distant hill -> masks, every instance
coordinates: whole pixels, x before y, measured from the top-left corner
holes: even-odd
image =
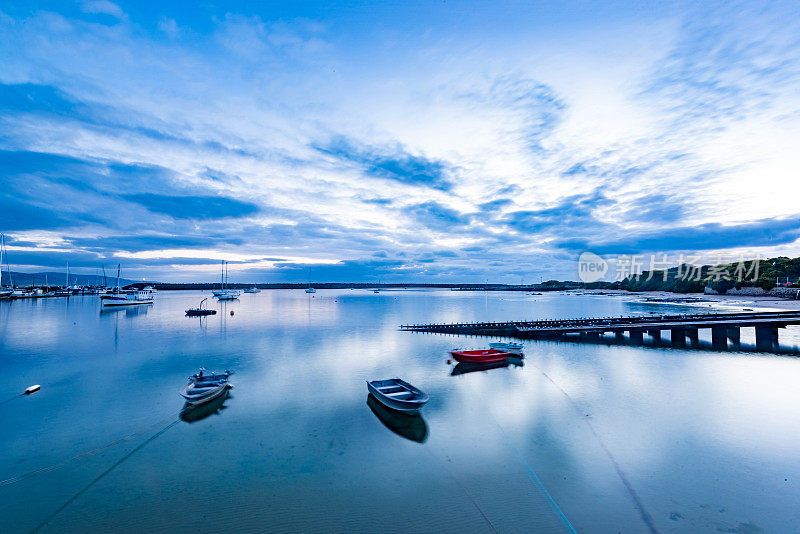
[[[2,274],[2,286],[9,286],[13,281],[13,285],[22,287],[31,285],[42,286],[46,283],[52,286],[64,286],[66,281],[66,276],[65,272],[50,272],[26,273],[11,271],[9,278],[9,273],[4,270]],[[70,285],[103,285],[103,277],[95,275],[69,274],[69,281]],[[107,276],[107,285],[111,287],[116,285],[116,276]],[[137,281],[121,278],[120,281],[120,286],[126,286]]]

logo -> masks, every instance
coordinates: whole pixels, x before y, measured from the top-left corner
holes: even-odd
[[[578,259],[578,274],[581,281],[585,283],[595,282],[603,279],[608,269],[608,264],[606,260],[596,254],[589,252],[583,252]]]

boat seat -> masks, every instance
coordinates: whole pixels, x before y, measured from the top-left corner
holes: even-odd
[[[389,393],[385,393],[386,396],[396,397],[402,395],[411,394],[409,391],[405,390],[401,391],[393,392]]]

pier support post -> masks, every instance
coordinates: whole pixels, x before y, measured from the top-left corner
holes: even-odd
[[[600,338],[600,333],[598,332],[587,332],[585,333],[585,337],[588,341],[595,342],[599,342]]]
[[[639,329],[633,329],[629,331],[629,335],[631,343],[639,344],[643,344],[643,330]]]
[[[728,327],[727,330],[727,336],[733,345],[738,348],[740,345],[740,327]]]
[[[615,340],[618,342],[624,342],[625,340],[624,332],[622,331],[616,331],[615,334]]]
[[[686,338],[690,343],[692,347],[699,347],[699,334],[697,328],[690,328],[686,330]]]
[[[654,344],[660,344],[661,342],[661,330],[659,329],[653,329],[648,331],[648,333],[651,337],[653,341]]]
[[[774,326],[755,326],[756,342],[756,346],[758,350],[771,351],[775,351],[778,347],[778,328]]]
[[[712,348],[719,350],[723,350],[727,349],[728,343],[727,328],[723,327],[712,327],[711,331],[712,335]]]
[[[674,347],[682,347],[686,345],[686,330],[682,328],[671,328],[670,331],[671,345]]]

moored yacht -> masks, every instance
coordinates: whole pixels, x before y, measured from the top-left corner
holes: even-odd
[[[226,288],[228,275],[227,270],[227,262],[223,260],[221,270],[221,288],[218,290],[212,290],[212,294],[219,300],[234,300],[239,298],[241,291],[237,289]]]
[[[109,295],[104,296],[101,300],[103,306],[125,306],[132,305],[149,304],[153,303],[153,298],[152,293],[140,290],[130,290],[113,296]]]

